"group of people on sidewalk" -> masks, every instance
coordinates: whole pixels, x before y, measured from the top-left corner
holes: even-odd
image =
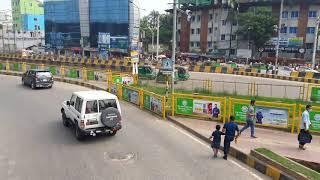
[[[230,116],[230,121],[224,124],[222,131],[220,131],[221,127],[220,125],[216,125],[216,127],[209,138],[211,140],[212,140],[211,146],[213,150],[214,154],[214,158],[216,158],[218,154],[218,150],[220,149],[221,141],[221,136],[223,135],[225,136],[224,141],[224,147],[223,145],[224,154],[223,159],[227,160],[227,158],[229,151],[231,142],[235,141],[237,144],[237,139],[241,134],[244,131],[250,127],[251,131],[251,138],[257,138],[255,135],[255,100],[251,100],[246,116],[246,124],[240,131],[238,126],[235,122],[235,118],[234,116]],[[302,118],[300,124],[300,131],[298,137],[299,145],[299,149],[305,150],[305,144],[310,143],[311,143],[312,137],[312,136],[309,131],[311,125],[310,116],[309,112],[310,113],[312,109],[312,105],[307,105],[305,110],[302,114]]]

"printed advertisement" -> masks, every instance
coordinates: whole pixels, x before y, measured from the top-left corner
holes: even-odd
[[[131,90],[126,88],[123,88],[123,99],[134,104],[139,105],[139,93],[136,91]]]
[[[193,112],[194,114],[203,115],[209,115],[207,116],[218,118],[220,113],[220,102],[207,101],[199,100],[194,100],[193,103]]]
[[[177,104],[176,113],[179,114],[188,115],[192,115],[193,113],[193,99],[183,98],[177,98]]]
[[[320,102],[320,87],[312,87],[311,91],[311,95],[310,100],[314,102]]]
[[[310,130],[316,131],[320,132],[320,112],[318,111],[311,111],[310,114],[310,119],[312,126],[311,124]]]
[[[162,100],[159,99],[148,95],[146,93],[144,96],[144,108],[148,109],[149,110],[158,114],[161,114],[162,112]]]
[[[112,84],[111,87],[111,93],[115,95],[117,95],[118,91],[117,86],[117,84]]]
[[[259,106],[255,107],[255,115],[256,123],[258,124],[273,125],[280,126],[284,126],[286,127],[288,123],[288,117],[289,119],[288,110],[286,109],[282,109],[267,107],[266,107]],[[238,103],[234,105],[234,110],[236,121],[245,123],[247,119],[248,105],[246,104],[240,104]]]

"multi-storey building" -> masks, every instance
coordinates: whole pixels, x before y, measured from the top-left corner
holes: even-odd
[[[62,0],[58,1],[54,0],[48,0],[44,2],[45,14],[45,23],[46,45],[53,49],[67,49],[91,51],[99,51],[99,34],[110,34],[111,37],[110,48],[115,51],[124,52],[128,52],[130,37],[134,35],[135,29],[134,27],[140,27],[135,23],[137,22],[136,17],[131,19],[130,14],[134,15],[137,13],[131,13],[129,12],[135,9],[131,7],[134,5],[128,0]]]
[[[228,21],[228,15],[230,10],[228,7],[228,0],[213,0],[210,2],[209,0],[198,6],[188,7],[193,12],[189,21],[186,16],[180,13],[178,16],[178,49],[182,52],[197,52],[206,53],[211,51],[218,52],[222,52],[227,56],[236,57],[239,52],[247,49],[247,50],[252,48],[250,41],[247,37],[246,39],[237,34],[238,26],[237,21]],[[320,15],[320,0],[285,0],[283,13],[282,14],[282,21],[280,41],[280,57],[311,59],[314,42],[316,22],[317,17]],[[270,8],[272,15],[279,20],[280,14],[280,0],[239,0],[240,11],[244,12],[250,7],[257,7],[261,6]],[[277,33],[275,33],[273,38],[265,46],[260,48],[263,50],[263,56],[275,57],[275,45],[277,41]],[[257,57],[259,54],[252,54],[253,57]]]
[[[11,0],[12,12],[13,22],[13,26],[14,26],[16,31],[43,31],[44,29],[44,14],[43,3],[37,0]]]

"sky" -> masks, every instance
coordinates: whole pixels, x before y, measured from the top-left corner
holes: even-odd
[[[170,5],[168,3],[172,2],[172,0],[135,0],[138,1],[137,5],[140,6],[141,9],[146,9],[141,11],[141,16],[144,16],[148,14],[153,10],[160,11],[160,12],[164,12],[164,10],[169,8]],[[0,10],[9,9],[11,8],[11,0],[1,0],[1,3]]]

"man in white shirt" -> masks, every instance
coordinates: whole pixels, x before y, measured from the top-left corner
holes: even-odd
[[[305,150],[304,144],[305,146],[306,142],[303,140],[301,140],[305,138],[300,138],[300,136],[304,136],[309,135],[309,129],[311,124],[309,112],[310,113],[312,109],[312,106],[307,104],[306,109],[302,114],[302,118],[300,123],[300,127],[299,142],[299,148]]]

